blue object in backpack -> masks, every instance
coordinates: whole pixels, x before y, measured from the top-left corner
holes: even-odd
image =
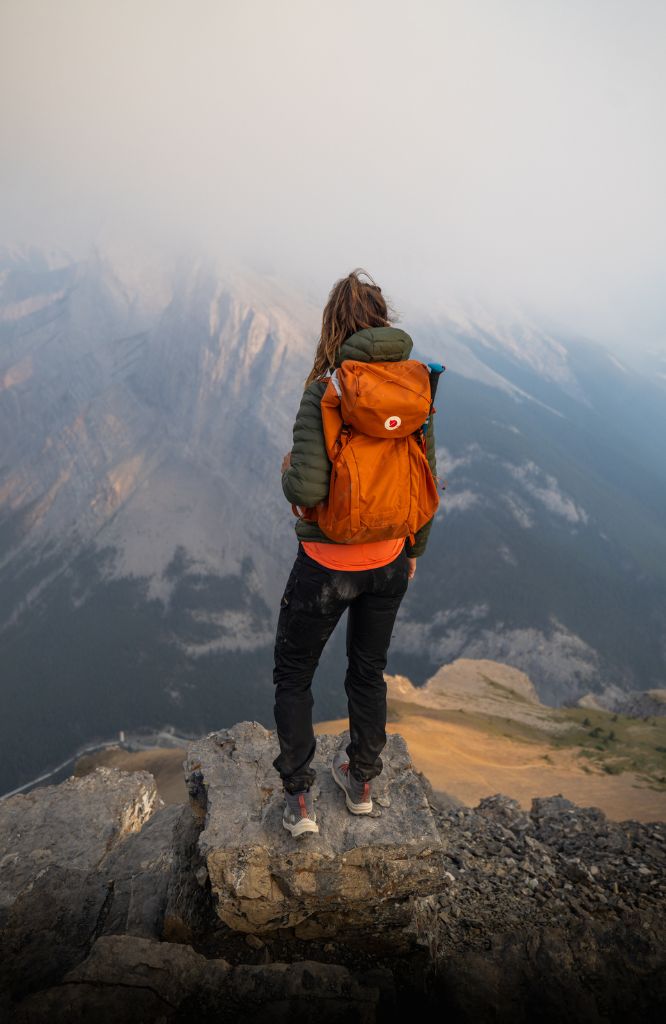
[[[446,368],[442,363],[435,362],[428,363],[431,395],[431,407],[434,400],[440,375],[444,372]],[[422,428],[425,437],[430,420],[430,414],[424,423]]]

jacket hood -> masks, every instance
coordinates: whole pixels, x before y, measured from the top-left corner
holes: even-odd
[[[353,334],[341,344],[335,365],[339,366],[344,359],[352,359],[367,362],[390,361],[398,361],[408,359],[413,346],[413,342],[410,336],[402,329],[390,326],[363,329]]]

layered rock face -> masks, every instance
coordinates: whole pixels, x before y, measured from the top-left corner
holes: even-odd
[[[560,797],[535,800],[530,813],[502,795],[483,800],[476,809],[453,806],[414,770],[403,738],[392,735],[383,755],[385,769],[375,787],[376,815],[362,819],[349,815],[329,773],[329,760],[349,735],[317,737],[315,794],[320,833],[294,840],[281,824],[281,783],[271,763],[279,750],[276,735],[254,722],[243,722],[192,743],[183,766],[191,794],[188,804],[165,807],[156,797],[151,775],[107,769],[0,802],[2,910],[0,940],[0,1014],[21,1024],[71,1022],[356,1021],[373,1024],[407,1013],[455,1022],[630,1022],[655,1018],[666,997],[665,849],[663,824],[611,823],[595,808],[580,809]]]

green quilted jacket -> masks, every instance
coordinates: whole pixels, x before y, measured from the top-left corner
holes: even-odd
[[[291,503],[305,507],[312,507],[328,497],[331,464],[325,448],[320,403],[327,385],[327,381],[314,381],[305,387],[293,429],[293,442],[290,465],[282,475],[282,486],[285,497]],[[411,337],[401,329],[389,326],[363,329],[352,335],[341,345],[336,366],[346,359],[352,359],[370,362],[404,360],[409,358],[413,345]],[[316,523],[295,519],[295,531],[299,540],[335,543],[323,534]],[[406,540],[406,552],[409,557],[417,557],[424,553],[432,523],[432,518],[416,532],[413,546]],[[426,432],[426,453],[433,474],[436,478],[434,414]]]

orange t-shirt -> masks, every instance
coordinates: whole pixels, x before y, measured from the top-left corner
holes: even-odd
[[[405,538],[386,540],[347,545],[334,543],[308,542],[301,541],[302,546],[307,555],[327,568],[348,571],[369,569],[385,565],[397,558],[405,543]]]

